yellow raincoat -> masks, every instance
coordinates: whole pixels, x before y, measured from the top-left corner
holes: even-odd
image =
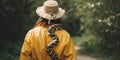
[[[36,27],[30,30],[26,35],[21,51],[20,56],[20,60],[51,60],[51,59],[47,53],[46,52],[46,48],[47,44],[49,44],[52,40],[50,36],[48,34],[48,28],[40,27],[41,26],[37,27]],[[68,33],[64,30],[60,30],[55,32],[59,39],[59,42],[57,46],[53,48],[55,49],[54,50],[58,56],[59,59],[62,60],[76,60],[76,53],[74,47],[74,45],[70,36],[69,33]]]

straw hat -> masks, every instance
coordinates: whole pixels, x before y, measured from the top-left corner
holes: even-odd
[[[54,0],[48,0],[44,2],[43,6],[39,7],[36,9],[36,14],[37,12],[38,16],[45,18],[49,20],[55,20],[60,18],[64,15],[65,11],[66,10],[64,10],[58,6],[58,2]]]

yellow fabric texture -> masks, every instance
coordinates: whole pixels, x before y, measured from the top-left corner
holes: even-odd
[[[51,38],[48,34],[48,28],[40,27],[36,27],[34,28],[29,31],[28,32],[25,37],[25,38],[21,51],[20,56],[20,60],[51,60],[51,59],[47,53],[46,52],[47,43],[48,45],[52,40]],[[74,45],[70,36],[69,33],[64,30],[60,30],[55,32],[59,39],[59,41],[58,45],[54,47],[54,50],[58,56],[60,60],[76,60],[76,52],[74,46]]]

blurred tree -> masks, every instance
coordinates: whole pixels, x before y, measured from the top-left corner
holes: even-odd
[[[32,22],[30,24],[32,25],[33,23],[31,19],[29,18],[31,18],[31,14],[33,9],[33,6],[32,6],[35,1],[31,0],[1,0],[0,3],[1,4],[0,7],[0,22],[1,20],[0,24],[1,28],[0,33],[1,34],[0,39],[1,40],[0,45],[0,53],[4,55],[0,55],[0,60],[13,60],[14,56],[17,56],[14,54],[17,54],[18,56],[19,53],[17,49],[20,49],[17,47],[19,47],[17,44],[16,48],[14,45],[16,44],[14,43],[19,44],[21,44],[17,42],[20,42],[21,39],[23,39],[25,33],[28,28],[25,28],[26,24],[24,23],[29,20],[30,21]],[[6,57],[8,56],[9,58]]]
[[[113,1],[115,0],[105,0],[107,1],[102,0],[98,2],[101,2],[101,5],[98,7],[97,7],[95,12],[93,13],[97,14],[97,16],[99,20],[98,21],[101,26],[98,26],[102,29],[96,31],[100,34],[99,35],[103,38],[104,45],[104,49],[108,51],[107,52],[115,54],[114,55],[118,54],[119,57],[120,55],[119,56],[120,52],[119,50],[120,42],[120,36],[119,38],[120,34],[120,26],[119,28],[120,24],[120,19],[119,21],[120,17],[120,8],[119,10],[120,6],[120,3],[119,5],[120,1],[119,0]],[[101,9],[103,10],[100,10]]]
[[[62,6],[63,10],[64,8],[66,12],[65,11],[65,15],[62,20],[63,20],[63,24],[65,29],[73,36],[78,35],[80,35],[81,31],[80,30],[80,16],[78,16],[79,12],[78,13],[77,8],[74,7],[77,7],[76,2],[77,1],[71,0],[64,0],[66,1],[61,0],[57,0],[61,8]]]
[[[119,56],[120,56],[119,45],[120,47],[120,30],[119,25],[120,27],[120,20],[119,22],[120,16],[120,3],[119,5],[120,1],[119,0],[113,1],[115,0],[85,0],[87,1],[82,0],[78,2],[77,1],[78,5],[79,8],[78,9],[80,13],[80,16],[82,16],[81,19],[81,29],[85,31],[84,32],[83,37],[87,39],[85,36],[89,36],[90,35],[97,36],[93,38],[88,41],[89,44],[85,47],[90,46],[93,51],[96,49],[107,52],[109,56],[110,54],[114,55],[112,54]],[[90,45],[91,44],[93,45]]]

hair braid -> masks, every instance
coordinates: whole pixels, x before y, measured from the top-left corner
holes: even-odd
[[[58,60],[58,56],[57,55],[53,49],[59,42],[59,40],[56,34],[55,35],[55,31],[60,30],[62,29],[62,25],[60,24],[55,24],[51,26],[50,26],[48,30],[48,36],[49,34],[50,38],[51,36],[53,41],[47,45],[47,51],[48,55],[53,59],[51,60]]]

